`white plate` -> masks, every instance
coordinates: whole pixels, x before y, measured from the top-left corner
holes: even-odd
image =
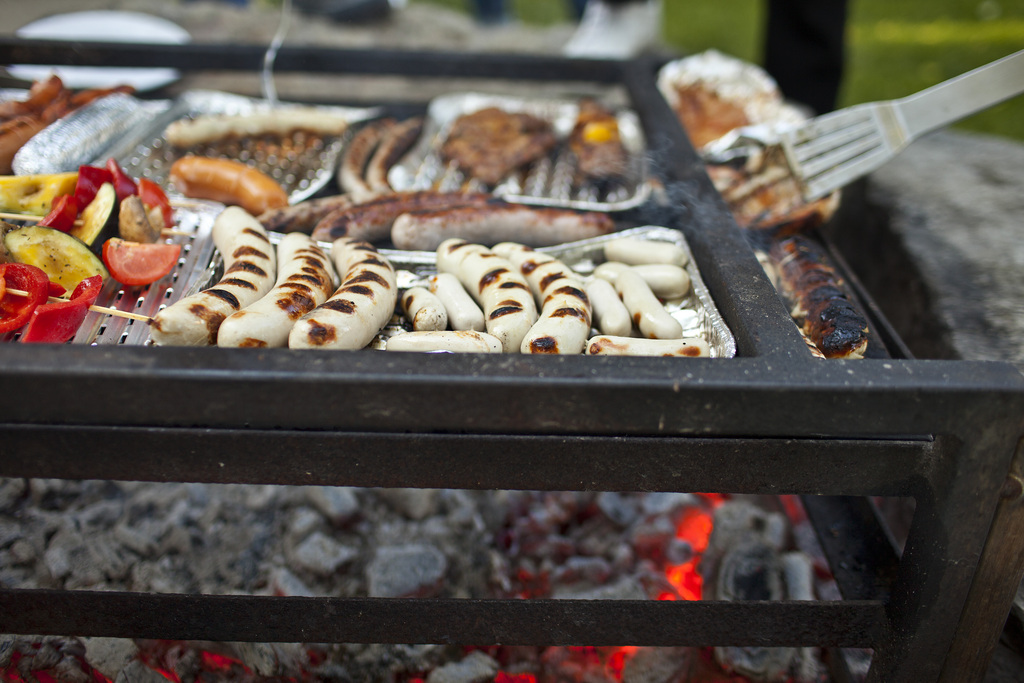
[[[158,44],[184,44],[190,42],[190,36],[186,30],[168,20],[143,13],[99,10],[54,15],[25,25],[16,32],[17,37],[26,38],[112,42],[134,42]],[[111,87],[124,84],[133,86],[139,91],[153,90],[173,82],[181,76],[176,69],[166,68],[49,66],[40,65],[12,65],[9,69],[11,76],[31,81],[47,78],[52,73],[56,73],[68,88]]]

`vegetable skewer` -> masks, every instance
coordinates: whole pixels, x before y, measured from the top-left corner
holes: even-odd
[[[146,322],[150,321],[151,317],[143,315],[120,310],[113,308],[95,305],[90,305],[89,310],[95,312]],[[20,296],[27,296],[30,294],[26,291],[10,288],[6,288],[5,293]],[[48,302],[55,303],[67,301],[67,299],[56,297],[48,297]]]
[[[37,222],[43,219],[43,216],[30,215],[4,212],[0,212],[0,219],[9,220],[17,220],[29,222]],[[176,236],[191,236],[193,233],[165,228],[161,230],[161,235],[169,237]],[[82,221],[76,221],[77,224]]]

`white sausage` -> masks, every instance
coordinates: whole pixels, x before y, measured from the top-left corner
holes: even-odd
[[[216,285],[192,296],[186,297],[160,311],[151,322],[150,336],[157,345],[202,346],[215,344],[220,325],[227,317],[263,297],[275,283],[276,255],[265,230],[257,219],[239,207],[227,207],[217,216],[212,230],[214,243],[224,260],[224,276]]]
[[[614,286],[636,325],[644,337],[658,339],[679,339],[682,335],[682,326],[664,308],[642,277],[629,267],[623,267],[615,276]],[[595,276],[602,277],[597,271],[601,269],[595,269]]]
[[[601,335],[594,337],[587,341],[586,348],[586,355],[619,355],[642,356],[710,357],[710,347],[704,339],[698,338],[668,339],[646,339]]]
[[[663,300],[669,300],[680,299],[690,291],[691,279],[687,271],[678,266],[667,264],[642,264],[631,267],[641,276],[656,295]]]
[[[402,308],[414,331],[441,331],[446,329],[448,324],[448,317],[442,301],[424,287],[411,287],[403,293],[401,299]]]
[[[316,107],[279,107],[271,111],[234,115],[201,115],[191,119],[179,119],[168,125],[163,134],[168,143],[181,148],[196,146],[225,138],[240,137],[253,137],[270,134],[285,136],[296,130],[310,131],[319,135],[341,135],[348,127],[348,119]]]
[[[397,300],[397,282],[393,266],[368,243],[341,238],[332,243],[332,258],[339,273],[344,273],[341,286],[328,300],[300,319],[291,330],[288,341],[290,348],[336,349],[351,350],[364,348],[393,317]]]
[[[440,273],[430,278],[430,290],[441,302],[446,312],[449,325],[452,329],[457,331],[470,330],[482,332],[486,329],[486,325],[484,315],[481,309],[466,291],[456,276],[450,273]]]
[[[305,233],[286,234],[279,243],[277,252],[278,272],[277,284],[266,296],[227,318],[219,328],[217,342],[220,347],[283,347],[287,345],[289,332],[297,319],[325,301],[335,289],[336,279],[335,269],[325,252]]]
[[[627,268],[640,275],[658,298],[664,300],[680,299],[689,291],[691,282],[689,274],[683,269],[677,266],[666,264],[649,264],[630,266],[620,262],[607,262],[599,265],[594,271],[595,276],[614,284],[618,273]]]
[[[519,348],[522,353],[545,353],[578,354],[582,352],[591,328],[591,305],[578,275],[558,259],[520,244],[512,243],[502,243],[494,247],[493,252],[504,255],[528,281],[541,307],[539,318],[528,331]]]
[[[584,286],[592,305],[594,325],[601,332],[607,335],[629,337],[632,331],[632,320],[629,313],[612,284],[605,279],[597,278],[590,278]]]
[[[622,262],[628,265],[655,264],[668,264],[683,267],[689,261],[686,252],[680,247],[673,243],[651,240],[644,240],[624,237],[610,240],[604,244],[605,260]]]
[[[502,345],[499,339],[486,333],[470,330],[462,331],[430,331],[402,333],[389,338],[385,347],[387,351],[408,351],[429,352],[444,351],[456,353],[502,353]]]
[[[455,274],[469,293],[481,306],[484,312],[487,332],[501,340],[505,353],[518,352],[523,339],[537,318],[536,304],[529,285],[511,263],[479,244],[470,244],[460,240],[445,240],[437,249],[438,269],[454,268]]]

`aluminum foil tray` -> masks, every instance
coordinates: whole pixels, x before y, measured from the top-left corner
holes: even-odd
[[[614,239],[626,237],[677,244],[688,256],[686,269],[691,278],[692,288],[684,299],[665,303],[666,310],[681,323],[685,337],[700,337],[708,342],[712,358],[733,358],[736,354],[735,339],[714,303],[682,233],[678,230],[657,226],[643,226],[600,237],[548,247],[537,248],[538,252],[546,253],[560,260],[580,275],[590,275],[597,266],[604,262],[604,245]],[[425,284],[428,277],[436,273],[435,253],[431,251],[408,251],[381,249],[380,253],[388,258],[397,271],[399,290]],[[371,345],[375,348],[384,348],[387,338],[407,329],[405,321],[396,316]],[[595,328],[590,336],[600,334]]]
[[[113,156],[131,176],[149,178],[169,189],[168,194],[174,194],[167,180],[171,163],[187,153],[233,159],[250,165],[278,181],[287,192],[293,204],[310,197],[330,182],[351,129],[341,136],[322,136],[299,131],[285,137],[236,138],[184,149],[176,148],[166,142],[162,134],[168,124],[176,120],[211,114],[236,115],[271,109],[271,102],[216,91],[197,90],[184,93],[174,101],[167,111],[133,136],[127,136],[104,153],[102,158]],[[326,111],[345,116],[351,124],[376,116],[377,109],[334,107],[321,107]]]
[[[630,157],[630,166],[623,182],[603,191],[591,185],[573,186],[574,156],[564,144],[557,145],[551,155],[529,166],[525,173],[514,174],[497,185],[492,191],[506,200],[531,204],[599,211],[621,211],[641,205],[648,197],[652,189],[648,176],[645,139],[636,112],[622,110],[617,113],[620,134]],[[578,112],[578,103],[574,101],[542,100],[526,100],[499,96],[468,93],[436,97],[429,105],[423,131],[417,143],[389,172],[388,181],[398,191],[435,189],[443,191],[455,190],[467,186],[471,189],[485,189],[482,183],[466,176],[452,165],[443,164],[438,154],[455,118],[491,106],[512,112],[525,112],[549,121],[560,141],[564,141],[573,128]]]
[[[195,90],[186,92],[172,101],[144,101],[131,96],[119,95],[102,98],[47,127],[20,150],[16,159],[15,171],[20,174],[74,171],[82,164],[105,162],[107,158],[115,157],[130,176],[148,178],[168,189],[168,195],[176,195],[167,180],[171,163],[187,153],[232,159],[251,165],[278,181],[288,193],[291,203],[296,203],[313,195],[331,181],[342,150],[350,134],[323,136],[297,131],[285,137],[269,136],[230,139],[183,149],[176,148],[165,141],[163,132],[172,121],[213,114],[236,115],[271,109],[271,102],[217,91]],[[375,109],[321,107],[326,111],[343,116],[352,124],[376,116]]]

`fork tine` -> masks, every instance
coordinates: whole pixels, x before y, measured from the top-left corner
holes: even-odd
[[[874,130],[871,135],[864,137],[820,155],[801,164],[797,174],[804,178],[812,178],[830,169],[850,162],[859,157],[878,149],[884,152],[885,148],[884,138]]]
[[[866,105],[856,105],[856,106],[828,113],[809,120],[801,126],[792,132],[793,142],[797,144],[813,140],[824,135],[827,135],[846,128],[874,120],[874,115],[870,107]]]
[[[854,122],[854,124],[797,144],[793,146],[794,157],[801,163],[834,149],[872,135],[877,132],[877,127],[870,121],[862,121]]]
[[[878,147],[858,157],[852,159],[842,165],[827,169],[815,176],[805,176],[803,182],[805,188],[804,197],[806,201],[814,201],[847,184],[877,169],[886,163],[892,156],[885,147]]]

